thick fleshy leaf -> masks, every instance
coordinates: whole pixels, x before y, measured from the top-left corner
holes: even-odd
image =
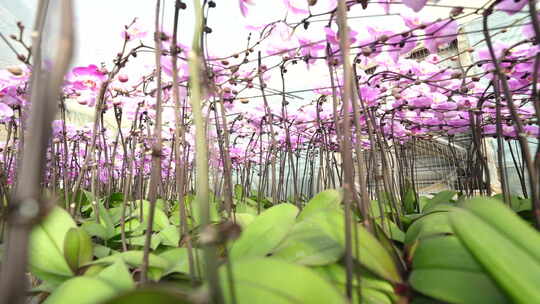
[[[84,276],[80,277],[76,277],[65,282],[56,289],[42,304],[63,304],[67,303],[88,304],[94,304],[99,303],[108,299],[115,295],[116,291],[111,285],[102,280],[89,277]]]
[[[494,227],[502,234],[503,234],[540,262],[540,233],[524,221],[511,210],[505,206],[494,200],[486,198],[474,198],[464,202],[463,206],[486,222]]]
[[[113,237],[112,236],[111,234],[110,236],[105,226],[94,221],[87,221],[82,224],[81,228],[85,230],[90,236],[93,236],[98,237],[103,240],[108,240]]]
[[[401,276],[390,253],[386,250],[378,240],[360,224],[357,224],[357,235],[356,242],[358,245],[358,251],[353,250],[353,254],[364,267],[383,278],[390,281],[397,283],[402,281]]]
[[[423,207],[422,212],[426,213],[432,210],[432,208],[439,204],[448,204],[452,203],[452,198],[456,195],[455,191],[446,190],[438,193],[432,198],[428,200],[427,204]]]
[[[330,304],[347,303],[343,296],[337,290],[337,289],[320,276],[308,268],[295,264],[289,263],[271,258],[248,258],[235,261],[232,265],[232,272],[234,284],[234,293],[236,297],[236,303],[241,304],[247,304],[270,303],[274,304],[321,303]],[[227,267],[223,266],[220,270],[221,283],[225,298],[225,303],[233,303],[230,292],[231,287],[227,278]]]
[[[79,267],[91,261],[93,257],[93,246],[89,235],[81,228],[71,228],[67,233],[64,242],[64,255],[66,260],[70,266],[75,273]]]
[[[156,203],[154,218],[153,229],[155,231],[159,231],[169,226],[170,224],[169,220],[162,208]],[[146,228],[149,212],[150,202],[144,200],[141,202],[136,202],[139,206],[142,202],[143,217],[143,221],[142,225]],[[140,216],[140,205],[137,209],[132,212],[132,216]]]
[[[230,257],[234,259],[257,256],[261,257],[265,256],[273,250],[286,236],[294,225],[298,210],[294,205],[288,204],[279,204],[265,211],[255,218],[247,228],[242,233],[239,239],[232,244],[230,252]]]
[[[413,271],[409,279],[410,284],[418,291],[437,299],[454,303],[507,303],[508,301],[503,292],[498,288],[496,283],[454,235],[423,239],[414,252],[413,265]]]
[[[255,215],[247,213],[236,213],[235,216],[236,223],[242,227],[242,229],[246,229],[246,228],[256,217]]]
[[[57,283],[72,276],[73,272],[64,257],[64,241],[67,233],[71,228],[75,228],[76,224],[68,213],[62,209],[56,206],[42,222],[35,226],[30,236],[29,259],[30,257],[30,268],[33,273],[40,278],[45,281],[54,277]]]
[[[344,251],[341,240],[336,235],[335,230],[328,218],[332,215],[330,213],[320,212],[308,217],[301,221],[296,223],[282,244],[273,252],[273,256],[287,261],[305,265],[323,265],[333,263],[340,259],[343,255]]]
[[[175,248],[163,252],[159,254],[159,257],[163,258],[168,261],[168,266],[165,272],[165,275],[172,273],[180,273],[189,274],[189,269],[188,248]],[[197,261],[202,262],[202,251],[194,248],[192,252],[194,261],[195,264]],[[196,269],[194,270],[196,271],[199,269],[203,269],[201,264],[199,265],[194,265]]]
[[[375,221],[384,232],[389,239],[403,243],[405,239],[405,234],[394,222],[389,219],[384,220],[384,221],[380,218],[376,219],[375,220]]]
[[[164,245],[168,246],[177,247],[179,243],[180,239],[180,234],[177,226],[172,225],[168,225],[170,226],[166,227],[159,232],[159,237],[160,235],[162,242],[160,242]]]
[[[353,286],[355,288],[361,287],[362,303],[394,303],[397,298],[392,284],[384,280],[378,278],[366,271],[362,271],[360,274],[360,284],[358,283],[357,276],[354,277]],[[310,268],[312,269],[333,285],[339,287],[342,292],[344,293],[346,289],[345,287],[346,283],[346,271],[344,267],[338,264],[332,264],[328,265]]]
[[[311,199],[303,209],[298,216],[298,220],[300,221],[311,216],[320,212],[327,212],[329,211],[340,210],[341,208],[340,204],[343,198],[342,192],[334,189],[330,189],[321,192]]]
[[[119,260],[123,261],[129,266],[135,268],[140,267],[142,263],[143,255],[143,251],[128,251],[119,253],[96,260],[87,265],[102,264],[110,265]],[[169,266],[169,262],[165,259],[161,257],[151,253],[149,255],[149,274],[152,273],[154,279],[158,279],[162,276],[164,272]]]
[[[530,303],[531,299],[540,299],[540,290],[537,285],[540,280],[540,264],[535,253],[535,247],[528,245],[534,243],[538,238],[528,233],[529,230],[520,230],[521,225],[512,225],[517,222],[512,218],[515,214],[507,213],[503,222],[494,222],[484,220],[493,213],[501,220],[501,211],[492,211],[498,208],[508,208],[497,202],[486,207],[486,203],[474,212],[465,209],[457,208],[449,214],[452,226],[457,236],[477,260],[512,300],[516,303]],[[511,237],[502,231],[515,228],[520,229],[513,233],[516,237]],[[483,217],[478,216],[479,212]]]
[[[119,291],[124,291],[132,289],[136,286],[131,275],[128,268],[123,260],[117,260],[111,265],[107,267],[97,274],[97,278],[101,279],[109,284]]]
[[[414,221],[405,234],[405,238],[404,242],[406,246],[410,246],[416,241],[425,238],[437,235],[452,234],[453,232],[448,219],[447,212],[443,211],[444,212],[435,212],[425,215]]]
[[[187,296],[178,292],[177,290],[153,289],[145,288],[147,289],[138,289],[121,295],[107,301],[102,304],[146,304],[150,303],[169,304],[187,304],[194,303],[187,299]]]

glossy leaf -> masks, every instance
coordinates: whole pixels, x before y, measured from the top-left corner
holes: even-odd
[[[188,301],[187,296],[178,292],[177,290],[170,290],[151,288],[145,288],[141,289],[138,289],[121,295],[107,301],[102,304],[147,304],[151,303],[162,304],[188,304],[193,302]]]
[[[438,299],[452,303],[507,303],[508,300],[492,278],[486,273],[482,267],[455,236],[446,236],[429,238],[422,240],[414,252],[413,265],[413,271],[409,279],[412,287],[422,293]]]
[[[334,228],[329,220],[329,213],[319,212],[295,224],[285,240],[273,253],[273,256],[287,261],[305,265],[323,265],[336,262],[343,256],[344,249],[339,238],[334,232]]]
[[[131,275],[128,268],[123,260],[117,260],[111,265],[105,268],[97,274],[97,278],[101,279],[109,284],[119,291],[124,291],[132,289],[136,286]]]
[[[63,304],[67,303],[88,304],[94,304],[99,303],[108,299],[115,295],[116,291],[111,285],[99,279],[84,276],[71,279],[65,282],[56,289],[42,304]]]
[[[74,272],[81,266],[91,261],[93,257],[93,248],[91,240],[89,235],[83,229],[79,228],[71,228],[66,234],[64,242],[64,255],[66,260],[71,268]]]
[[[537,285],[540,280],[540,263],[532,253],[534,249],[524,249],[525,244],[501,232],[505,229],[513,229],[511,225],[505,226],[512,221],[511,216],[507,217],[507,221],[499,223],[491,223],[465,209],[456,209],[449,214],[451,222],[457,236],[477,260],[515,303],[530,303],[531,299],[540,299],[540,290]],[[498,203],[478,211],[488,216],[494,208],[507,208],[503,205]],[[537,238],[532,238],[528,241],[533,242]],[[523,239],[528,237],[524,234]]]
[[[337,210],[341,210],[340,204],[343,198],[343,195],[341,191],[330,189],[321,192],[311,199],[303,209],[298,216],[298,220],[300,221],[311,216],[320,212],[328,212]]]
[[[445,190],[447,191],[442,191],[436,194],[433,198],[429,199],[429,200],[422,210],[423,214],[429,211],[435,206],[439,204],[448,204],[452,203],[452,198],[456,195],[456,191]]]
[[[331,285],[324,279],[308,268],[298,265],[289,263],[271,258],[247,258],[242,260],[238,260],[233,263],[233,268],[232,272],[234,283],[234,292],[236,296],[236,303],[241,304],[249,304],[270,303],[274,304],[309,303],[315,303],[336,304],[347,303],[341,294]],[[225,295],[226,303],[232,303],[229,283],[226,272],[226,267],[222,266],[220,272],[222,289]]]
[[[293,205],[289,204],[279,204],[265,211],[255,218],[247,228],[242,233],[239,239],[233,243],[230,252],[230,257],[235,259],[247,257],[264,256],[271,252],[286,236],[294,225],[296,216],[299,210]]]
[[[64,257],[64,242],[66,234],[71,228],[75,228],[76,224],[68,213],[62,209],[56,206],[42,222],[35,226],[30,236],[29,253],[31,271],[38,277],[45,281],[53,280],[56,284],[72,276],[73,272]]]

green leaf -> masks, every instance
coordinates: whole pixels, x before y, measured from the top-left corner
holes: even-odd
[[[412,213],[416,211],[416,194],[413,187],[410,185],[408,185],[402,199],[402,202],[405,209],[406,213]]]
[[[141,266],[143,257],[143,251],[133,251],[128,251],[111,255],[94,261],[88,264],[90,265],[99,264],[105,264],[110,265],[114,263],[119,260],[121,260],[131,267],[137,268]],[[149,268],[153,268],[158,271],[160,275],[169,267],[169,262],[165,259],[161,257],[151,253],[149,255]]]
[[[87,263],[91,261],[93,257],[93,250],[92,243],[90,237],[83,229],[79,228],[71,228],[67,233],[64,242],[64,256],[69,265],[74,272],[76,272],[80,266]]]
[[[385,221],[384,222],[381,218],[377,218],[376,220],[375,218],[375,223],[382,229],[387,236],[389,238],[395,241],[397,241],[403,243],[405,239],[405,234],[394,222],[389,219],[385,219]]]
[[[98,258],[102,258],[108,256],[111,252],[112,251],[111,248],[101,245],[95,245],[94,248],[93,252],[96,257]]]
[[[438,235],[452,234],[453,232],[451,227],[447,216],[448,212],[434,212],[429,214],[428,214],[421,217],[415,221],[413,223],[408,229],[406,233],[404,242],[406,246],[411,246],[415,241],[424,239],[425,238]]]
[[[104,225],[97,223],[93,221],[87,221],[82,224],[81,228],[85,230],[90,236],[94,236],[98,237],[103,240],[109,240],[112,236],[109,235],[107,230]]]
[[[452,203],[452,198],[456,195],[455,191],[446,190],[440,192],[436,194],[433,198],[429,199],[428,203],[426,204],[422,210],[423,213],[425,213],[435,206],[442,203],[447,204]]]
[[[63,304],[67,303],[88,304],[96,304],[108,299],[115,295],[115,291],[113,287],[101,280],[84,276],[76,277],[65,282],[56,289],[42,304]]]
[[[475,272],[469,272],[464,270],[446,269],[426,269],[414,270],[409,279],[415,289],[425,294],[450,303],[469,303],[473,304],[480,303],[492,304],[499,303],[509,303],[501,293],[493,288],[493,283],[491,279],[483,273]],[[489,292],[496,291],[493,293]]]
[[[391,255],[371,233],[367,231],[365,227],[357,223],[357,233],[356,244],[358,244],[358,251],[353,249],[353,255],[364,267],[383,278],[392,282],[398,283],[402,281],[400,274]]]
[[[235,216],[236,223],[239,225],[245,230],[246,228],[256,217],[255,215],[246,213],[236,213]]]
[[[516,223],[512,216],[505,216],[505,222],[495,223],[484,220],[498,208],[506,208],[503,204],[497,203],[485,208],[474,210],[485,217],[481,217],[466,209],[457,209],[449,213],[450,220],[457,236],[477,260],[515,303],[531,303],[531,299],[540,299],[540,290],[537,285],[540,280],[540,263],[534,253],[536,248],[532,247],[524,249],[528,246],[521,241],[527,239],[529,244],[537,241],[537,237],[528,238],[528,234],[520,235],[518,239],[509,237],[503,230],[516,228],[510,223]],[[524,232],[517,230],[515,236]]]
[[[453,303],[495,303],[508,303],[508,300],[488,274],[485,273],[482,267],[455,236],[446,236],[429,238],[422,240],[414,252],[413,265],[413,272],[408,280],[414,289],[437,299]]]
[[[347,303],[341,294],[331,285],[321,277],[308,268],[298,265],[289,263],[271,258],[249,258],[235,261],[232,265],[232,274],[234,283],[234,287],[230,287],[227,275],[227,266],[220,267],[221,286],[224,293],[226,303],[232,303],[230,290],[233,288],[237,303],[246,303],[255,304],[270,303],[274,304],[305,303],[321,303],[330,304]]]
[[[375,301],[366,301],[365,296],[365,292],[373,291],[377,291],[384,294],[384,297],[379,297],[386,300],[382,302],[387,302],[392,303],[392,299],[396,298],[393,285],[387,281],[378,278],[366,271],[362,271],[360,274],[360,284],[358,281],[356,276],[354,276],[353,287],[357,288],[360,287],[362,288],[361,292],[364,299],[363,300],[364,303],[382,303]],[[346,278],[346,271],[344,267],[338,264],[331,264],[329,265],[321,266],[310,268],[312,269],[333,285],[338,286],[345,292]]]
[[[119,291],[123,291],[130,290],[135,288],[135,284],[127,267],[123,260],[117,260],[111,265],[102,270],[97,276],[97,278],[101,279],[109,284]]]
[[[180,293],[176,290],[170,290],[151,288],[144,288],[132,291],[116,297],[105,302],[102,304],[147,304],[151,303],[162,304],[188,304],[193,303],[188,300],[186,295]]]
[[[146,235],[142,234],[144,235],[139,236],[131,237],[127,239],[127,243],[133,246],[139,246],[143,247],[146,241]],[[153,251],[154,250],[160,245],[162,241],[162,237],[161,234],[154,234],[151,236],[150,243],[150,247]]]
[[[167,216],[164,211],[160,208],[158,204],[156,204],[155,212],[154,216],[153,231],[159,231],[169,226],[170,224],[169,220]],[[149,214],[149,210],[150,202],[143,200],[142,202],[143,218],[143,222],[144,228],[146,228]],[[140,214],[140,206],[141,202],[137,201],[138,206],[130,215],[138,217]]]
[[[298,216],[298,220],[300,221],[311,216],[320,212],[325,212],[337,210],[341,210],[341,206],[340,204],[343,198],[342,192],[334,189],[326,190],[319,193],[309,201],[302,211]]]
[[[29,252],[30,266],[31,271],[39,278],[45,281],[54,278],[54,282],[59,282],[73,276],[73,272],[64,257],[64,242],[67,232],[72,228],[77,226],[69,214],[64,210],[56,206],[43,221],[34,227],[30,236]]]
[[[310,216],[295,224],[291,231],[281,245],[273,252],[273,256],[287,261],[305,265],[323,265],[333,263],[339,260],[343,255],[344,249],[338,235],[335,235],[331,221],[328,219],[329,213],[320,212]]]
[[[264,256],[271,252],[287,235],[295,222],[295,218],[298,213],[298,209],[294,205],[288,204],[279,204],[265,211],[255,218],[251,224],[243,231],[239,239],[232,244],[230,252],[230,257],[234,259],[253,256]]]
[[[177,247],[179,243],[180,239],[180,234],[177,226],[171,225],[169,225],[169,226],[160,231],[158,235],[159,235],[162,241],[161,243],[164,245],[173,247]]]
[[[464,202],[463,207],[470,211],[495,228],[502,234],[507,237],[540,262],[540,233],[524,221],[507,207],[493,200],[486,198],[474,198]]]
[[[180,273],[189,274],[188,248],[175,248],[163,252],[158,256],[168,261],[168,266],[166,270],[164,275],[172,273]],[[194,248],[192,251],[194,263],[197,261],[196,257],[202,257],[202,251]],[[195,268],[202,269],[202,265],[198,266],[194,264]],[[202,261],[202,259],[200,258],[197,260]]]

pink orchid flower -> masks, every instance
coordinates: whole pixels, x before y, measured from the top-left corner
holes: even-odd
[[[239,0],[239,5],[242,16],[246,17],[248,13],[248,9],[247,5],[254,5],[254,1],[252,0]]]
[[[426,48],[432,53],[436,53],[441,45],[444,45],[449,43],[456,39],[458,30],[458,23],[454,20],[443,20],[432,24],[426,27],[425,32],[426,38],[427,38],[424,42]]]
[[[527,0],[502,0],[495,6],[497,10],[505,11],[507,14],[512,15],[520,11],[528,2]]]
[[[403,4],[412,9],[413,11],[418,12],[426,5],[427,1],[428,0],[403,0]]]

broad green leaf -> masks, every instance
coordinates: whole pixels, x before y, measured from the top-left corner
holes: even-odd
[[[104,225],[97,223],[94,221],[87,221],[82,224],[81,228],[85,230],[90,236],[94,236],[98,237],[103,240],[109,240],[112,236],[108,234],[108,232]]]
[[[372,272],[389,281],[397,283],[402,281],[401,276],[390,253],[386,250],[378,240],[360,224],[357,224],[356,240],[356,244],[358,244],[358,250],[353,249],[353,256],[357,258],[361,265],[362,265]],[[355,244],[353,242],[353,248],[356,248]]]
[[[97,278],[98,278],[106,282],[117,290],[120,291],[124,291],[132,289],[136,286],[131,275],[128,268],[123,260],[117,260],[111,265],[107,267],[97,274]]]
[[[323,265],[333,263],[340,259],[343,255],[344,251],[339,235],[336,235],[334,228],[328,218],[329,213],[319,212],[308,217],[296,223],[284,241],[273,252],[273,256],[287,261],[305,265]]]
[[[265,211],[255,218],[251,224],[243,231],[239,239],[232,244],[230,252],[230,257],[235,259],[253,256],[264,256],[271,252],[286,236],[294,224],[298,210],[294,205],[288,204],[279,204]]]
[[[110,238],[114,237],[115,231],[115,222],[114,222],[108,209],[106,209],[103,205],[99,205],[99,221],[105,228],[107,232],[107,236]]]
[[[495,283],[482,267],[455,236],[443,236],[424,239],[419,244],[414,253],[412,272],[409,281],[414,289],[435,298],[453,303],[508,303],[508,300]]]
[[[404,207],[407,214],[412,213],[416,211],[416,194],[413,187],[409,185],[406,188],[405,194],[403,195],[402,202]]]
[[[298,222],[320,212],[327,212],[337,210],[341,210],[341,206],[340,204],[343,198],[342,192],[334,189],[330,189],[321,192],[311,199],[303,209],[298,216]]]
[[[95,245],[93,250],[94,256],[96,256],[98,258],[102,258],[107,256],[110,255],[111,251],[112,251],[111,248],[105,246],[99,245]]]
[[[375,290],[385,294],[385,298],[392,303],[392,299],[396,298],[393,285],[387,281],[378,278],[366,271],[362,271],[359,275],[360,279],[360,285],[359,283],[356,274],[352,283],[355,288],[362,287],[362,294],[368,290]],[[329,264],[329,265],[313,267],[311,268],[334,286],[339,286],[344,292],[346,283],[346,271],[344,267],[338,264]],[[370,301],[362,301],[365,303],[370,303]]]
[[[444,203],[452,203],[452,198],[456,195],[455,191],[446,190],[444,191],[438,192],[434,197],[429,200],[422,210],[423,213],[425,213],[430,209],[439,204]]]
[[[68,303],[87,304],[96,304],[111,298],[116,293],[114,288],[109,284],[99,279],[83,276],[73,278],[65,282],[56,289],[42,304],[64,304]]]
[[[146,239],[146,235],[142,235],[128,238],[127,243],[133,246],[139,246],[143,247],[145,244]],[[154,234],[151,236],[150,243],[150,247],[153,251],[154,250],[162,243],[162,238],[161,234]]]
[[[191,227],[196,227],[198,224],[201,217],[200,208],[199,204],[197,204],[197,202],[193,200],[194,201],[190,201],[189,205],[190,217],[188,222],[188,224],[189,222]],[[220,220],[218,209],[217,205],[214,200],[211,200],[209,205],[210,211],[210,221],[212,222],[216,222]]]
[[[168,261],[168,266],[165,272],[165,275],[172,273],[180,273],[189,274],[188,248],[175,248],[163,252],[159,254],[159,257],[163,258]],[[192,251],[193,256],[194,264],[199,260],[199,262],[202,262],[202,251],[194,248]],[[202,265],[193,265],[198,269],[202,269]]]
[[[142,263],[143,251],[127,251],[99,259],[89,263],[89,265],[98,264],[105,264],[110,265],[118,260],[122,260],[128,265],[132,267],[140,267]],[[163,271],[167,269],[169,265],[167,260],[154,254],[150,253],[149,256],[149,266]]]
[[[159,237],[160,235],[162,242],[160,242],[164,245],[168,246],[177,247],[179,243],[180,239],[180,234],[177,226],[172,225],[168,225],[170,226],[166,227],[159,232]]]
[[[451,227],[447,216],[448,212],[434,212],[423,216],[417,219],[408,229],[406,233],[404,242],[406,246],[411,246],[415,241],[424,239],[425,238],[437,235],[452,234],[453,232]]]
[[[531,226],[525,222],[510,209],[496,201],[486,198],[474,198],[464,202],[463,207],[470,211],[504,235],[531,255],[536,258],[537,262],[540,262],[540,233]]]
[[[395,241],[397,241],[403,243],[405,239],[405,234],[394,222],[389,219],[385,219],[384,221],[380,218],[378,218],[374,220],[384,232],[387,236],[389,238]]]
[[[158,204],[156,204],[155,212],[154,216],[153,231],[159,231],[169,226],[170,224],[169,220],[164,211],[160,208]],[[149,214],[149,210],[150,202],[143,200],[142,203],[143,209],[144,228],[146,228]],[[132,216],[139,216],[140,212],[140,205],[132,214]],[[138,204],[141,205],[139,201]]]
[[[243,201],[238,203],[235,208],[237,214],[249,214],[255,216],[257,215],[257,211],[256,207],[254,207],[248,204],[247,201]]]
[[[69,265],[75,273],[79,267],[91,261],[93,257],[93,249],[91,240],[89,235],[81,228],[71,228],[67,233],[64,242],[64,256]]]
[[[55,207],[43,221],[34,227],[30,236],[29,252],[30,266],[31,271],[38,277],[45,281],[54,277],[57,283],[62,280],[62,277],[68,278],[74,275],[72,271],[64,257],[64,240],[68,230],[77,226],[69,214],[63,208]]]
[[[432,269],[426,268],[413,271],[409,279],[413,287],[421,293],[437,298],[446,302],[453,303],[473,304],[480,303],[492,304],[501,303],[509,303],[507,299],[498,291],[494,289],[493,282],[489,277],[482,273],[472,271],[449,269]]]
[[[343,296],[339,293],[337,289],[314,272],[308,268],[295,264],[289,263],[271,258],[248,258],[235,261],[232,265],[232,274],[234,283],[234,287],[230,286],[227,276],[227,267],[223,265],[220,269],[221,284],[224,294],[226,303],[232,303],[230,289],[234,288],[234,293],[236,297],[236,303],[241,304],[249,304],[270,303],[274,304],[307,303],[336,304],[347,303]]]
[[[449,214],[452,226],[459,239],[506,293],[515,303],[530,303],[540,298],[540,290],[537,285],[540,280],[540,263],[535,256],[531,255],[534,249],[524,249],[525,244],[501,232],[504,229],[513,229],[513,226],[505,227],[506,222],[514,222],[510,215],[506,217],[507,221],[500,223],[492,223],[465,209],[457,208]],[[498,203],[476,211],[488,217],[495,208],[507,208],[503,205]],[[529,239],[530,243],[537,241],[535,237]],[[523,234],[524,240],[528,236]]]
[[[256,217],[255,215],[246,213],[236,213],[235,216],[236,223],[239,225],[245,230],[246,228]]]
[[[102,304],[148,304],[152,303],[159,304],[186,304],[195,303],[188,300],[188,296],[179,292],[178,290],[170,290],[151,288],[145,288],[141,289],[138,289],[121,295],[107,301]]]
[[[387,202],[382,202],[380,204],[378,200],[371,200],[370,202],[370,206],[369,211],[372,217],[375,218],[381,217],[382,213],[383,214],[391,213],[391,209]]]

